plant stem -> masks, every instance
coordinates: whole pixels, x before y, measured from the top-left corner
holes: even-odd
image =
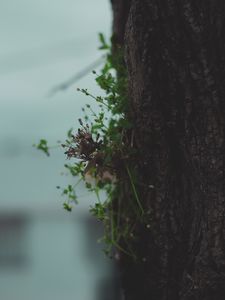
[[[137,192],[136,187],[135,187],[133,179],[130,171],[127,165],[126,164],[126,169],[130,180],[133,192],[138,205],[141,211],[141,215],[145,214],[144,213],[144,210],[142,206],[139,198]]]

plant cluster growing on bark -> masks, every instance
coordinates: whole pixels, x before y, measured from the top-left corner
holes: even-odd
[[[134,160],[134,156],[135,152],[132,146],[132,142],[128,145],[127,133],[132,136],[132,124],[128,121],[127,114],[127,78],[126,69],[124,65],[122,49],[117,49],[117,54],[113,56],[111,46],[106,43],[104,36],[99,34],[101,45],[99,49],[106,52],[106,60],[104,66],[98,75],[96,71],[93,71],[97,83],[103,92],[104,96],[95,96],[85,88],[78,88],[77,91],[93,99],[98,104],[99,108],[98,112],[94,111],[89,103],[82,109],[84,113],[84,117],[79,119],[80,128],[75,133],[72,129],[68,131],[66,141],[60,145],[64,148],[66,157],[73,162],[64,165],[70,174],[78,179],[75,183],[64,188],[57,187],[67,199],[62,206],[68,211],[71,211],[74,205],[78,203],[79,198],[76,193],[76,188],[79,183],[83,181],[88,190],[96,195],[98,201],[90,207],[90,211],[95,217],[104,223],[104,234],[103,239],[106,245],[105,251],[110,254],[113,246],[126,254],[135,258],[135,254],[130,246],[130,240],[135,238],[135,227],[138,219],[142,218],[144,221],[144,212],[136,187],[135,171],[132,165],[132,156]],[[123,205],[121,195],[122,186],[128,182],[127,188],[130,190],[130,202]],[[42,139],[36,147],[49,155],[49,149],[46,141]]]

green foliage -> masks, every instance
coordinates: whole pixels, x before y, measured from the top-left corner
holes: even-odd
[[[122,50],[118,49],[117,54],[112,56],[111,47],[106,41],[103,34],[99,34],[100,45],[99,49],[106,52],[106,60],[104,65],[99,74],[93,70],[96,82],[102,91],[102,96],[95,96],[85,88],[78,88],[79,92],[92,99],[98,104],[99,108],[96,113],[88,103],[82,110],[84,114],[83,118],[79,119],[80,127],[75,135],[72,128],[67,133],[67,139],[62,145],[68,159],[75,158],[75,162],[64,165],[67,171],[78,180],[74,186],[69,185],[65,188],[56,187],[62,191],[62,195],[67,197],[67,201],[64,202],[63,207],[68,211],[72,210],[73,203],[77,203],[76,187],[81,181],[85,182],[86,187],[88,191],[96,194],[97,202],[89,210],[96,218],[104,223],[104,229],[105,233],[103,239],[106,245],[105,253],[110,253],[112,246],[114,246],[123,252],[134,257],[132,250],[129,245],[129,240],[133,239],[136,220],[144,215],[144,211],[135,184],[134,170],[131,171],[131,167],[127,165],[127,159],[134,149],[130,149],[125,142],[126,132],[132,130],[132,125],[127,118],[128,101],[127,92],[127,78],[126,69],[124,66]],[[121,200],[121,192],[125,181],[129,183],[130,196],[131,200],[126,206]],[[45,140],[41,140],[36,147],[49,155],[49,149]],[[102,191],[106,194],[106,199],[102,202],[100,195]]]
[[[108,207],[104,204],[100,203],[95,203],[95,205],[94,206],[90,208],[90,211],[93,215],[94,216],[99,220],[102,221],[106,218],[106,207]]]
[[[110,49],[110,46],[106,43],[104,35],[101,33],[99,33],[99,40],[101,44],[99,47],[99,50],[106,50]]]
[[[37,145],[36,144],[32,145],[39,150],[43,151],[48,157],[50,155],[49,150],[49,146],[48,148],[47,141],[45,139],[41,139]]]
[[[64,209],[68,211],[69,212],[73,211],[72,210],[72,206],[65,202],[63,204]]]

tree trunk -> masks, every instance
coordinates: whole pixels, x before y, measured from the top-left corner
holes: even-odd
[[[137,151],[136,168],[138,176],[137,190],[145,210],[149,215],[148,224],[140,222],[137,226],[137,239],[133,245],[138,257],[136,261],[121,253],[120,265],[125,300],[188,300],[196,299],[207,300],[225,300],[225,143],[225,1],[219,0],[136,0],[130,1],[112,0],[114,15],[114,40],[125,48],[125,59],[128,72],[129,90],[129,116],[134,126],[134,146]]]

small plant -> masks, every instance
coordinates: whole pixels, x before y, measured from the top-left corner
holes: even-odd
[[[48,148],[47,141],[45,139],[41,139],[38,144],[39,145],[34,144],[33,146],[37,148],[37,149],[42,151],[48,156],[50,155],[49,150],[49,146]]]
[[[103,239],[106,245],[105,253],[110,253],[112,246],[114,246],[123,252],[134,257],[129,241],[135,238],[135,226],[138,219],[143,218],[144,212],[135,184],[135,171],[127,162],[134,152],[133,148],[128,146],[127,139],[127,133],[132,131],[132,124],[128,121],[127,114],[128,101],[127,92],[127,76],[123,61],[123,54],[121,49],[118,49],[116,55],[112,55],[110,45],[108,45],[103,35],[99,34],[100,45],[99,49],[106,52],[106,61],[100,73],[93,71],[94,76],[97,83],[103,92],[104,96],[96,96],[83,87],[76,90],[91,98],[98,103],[99,109],[96,113],[88,103],[83,109],[84,117],[79,120],[80,127],[75,134],[72,129],[68,131],[66,140],[62,145],[68,159],[75,159],[74,163],[64,165],[70,174],[78,179],[74,186],[68,185],[65,189],[58,188],[62,190],[62,195],[67,196],[67,200],[63,205],[67,211],[71,211],[74,203],[77,204],[76,187],[81,181],[85,182],[86,188],[91,192],[96,194],[97,201],[89,210],[96,218],[104,223],[104,227],[105,233]],[[121,192],[127,182],[129,183],[130,199],[127,203],[122,203],[123,200]],[[41,140],[36,147],[49,156],[49,149],[45,140]],[[101,190],[106,195],[104,200],[100,199]]]

